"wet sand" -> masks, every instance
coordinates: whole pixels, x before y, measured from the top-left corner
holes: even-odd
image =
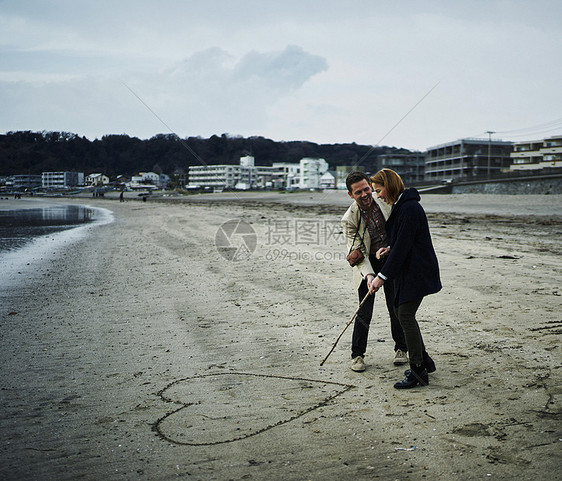
[[[90,234],[21,267],[18,282],[0,293],[2,327],[1,434],[0,475],[2,479],[168,479],[178,477],[200,480],[258,479],[265,480],[399,479],[403,480],[558,479],[560,475],[561,351],[561,196],[423,196],[442,272],[443,292],[425,299],[418,316],[428,349],[438,365],[428,387],[402,392],[392,388],[405,368],[393,366],[389,321],[382,300],[377,296],[364,374],[349,370],[350,328],[322,368],[320,363],[358,305],[338,226],[348,201],[340,195],[325,202],[312,194],[277,194],[265,199],[210,197],[179,202],[170,199],[120,202],[113,199],[51,199],[49,203],[84,203],[113,210],[115,222],[91,229]],[[231,219],[247,229],[237,236],[223,224]],[[235,248],[243,237],[252,252],[248,258]],[[231,234],[231,250],[217,232]],[[242,257],[236,263],[221,255]]]

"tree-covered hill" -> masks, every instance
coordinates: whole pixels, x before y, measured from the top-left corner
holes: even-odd
[[[256,165],[270,165],[274,162],[298,162],[302,157],[324,158],[331,167],[360,163],[368,170],[376,170],[376,157],[381,153],[404,152],[408,150],[391,147],[372,147],[355,143],[335,144],[320,144],[304,141],[279,142],[261,137],[235,137],[224,134],[220,136],[214,135],[209,138],[193,137],[182,139],[173,134],[159,134],[144,140],[126,135],[107,135],[93,141],[69,132],[44,132],[17,131],[0,135],[0,176],[19,174],[38,174],[48,171],[75,171],[87,173],[101,172],[111,177],[119,175],[134,175],[142,171],[155,171],[168,174],[186,172],[189,165],[212,164],[237,164],[242,155],[254,155]]]

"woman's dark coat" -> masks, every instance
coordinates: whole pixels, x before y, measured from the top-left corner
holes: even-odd
[[[381,273],[390,281],[395,281],[395,305],[397,306],[437,292],[442,288],[439,273],[438,261],[432,243],[426,215],[420,203],[420,195],[416,189],[412,188],[405,190],[399,200],[393,204],[391,213],[386,224],[387,233],[391,250]]]

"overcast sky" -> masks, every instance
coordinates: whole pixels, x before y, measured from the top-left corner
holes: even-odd
[[[465,137],[485,137],[488,130],[499,132],[491,137],[520,141],[562,134],[562,2],[558,0],[402,0],[398,1],[288,0],[183,0],[0,0],[0,131],[49,130],[73,132],[93,139],[108,134],[126,134],[143,138],[172,131],[181,137],[221,135],[262,136],[277,140],[307,140],[320,143],[353,142],[370,145],[381,144],[419,150]],[[418,104],[392,132],[384,135]]]

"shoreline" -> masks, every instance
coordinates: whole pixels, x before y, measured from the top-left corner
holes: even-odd
[[[0,289],[4,289],[10,286],[17,285],[25,276],[29,277],[39,265],[48,260],[53,261],[62,255],[76,243],[88,235],[92,229],[111,223],[114,219],[110,210],[100,207],[92,207],[87,204],[84,206],[94,210],[98,213],[90,222],[66,226],[59,230],[45,234],[37,235],[28,238],[22,246],[0,251],[0,268],[2,275],[0,282]],[[52,203],[33,202],[34,205],[23,204],[21,208],[15,209],[11,206],[8,210],[23,210],[59,207],[59,203]],[[13,204],[21,202],[18,200]]]

